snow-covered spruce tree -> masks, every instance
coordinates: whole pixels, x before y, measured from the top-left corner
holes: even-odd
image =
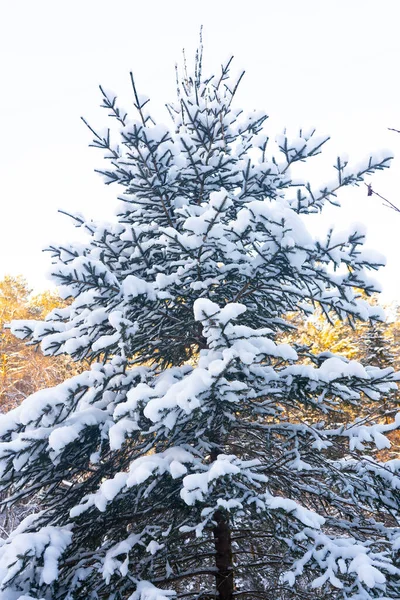
[[[389,337],[385,336],[385,324],[380,323],[369,323],[364,325],[362,329],[361,346],[361,352],[365,355],[367,363],[374,366],[383,367],[392,366],[395,358],[391,347],[391,341]]]
[[[387,166],[389,158],[370,158],[354,171],[338,158],[335,182],[319,188],[291,177],[291,167],[318,154],[324,142],[311,131],[290,138],[284,133],[272,144],[264,130],[265,114],[253,112],[247,117],[232,104],[239,81],[230,80],[228,62],[219,75],[203,79],[199,51],[193,77],[183,76],[176,103],[168,105],[172,126],[155,125],[132,79],[136,119],[132,120],[103,89],[103,103],[121,137],[115,145],[112,133],[94,135],[93,145],[105,151],[109,166],[103,171],[107,182],[122,186],[116,221],[107,224],[75,217],[88,233],[88,243],[53,248],[53,274],[64,296],[75,298],[70,306],[53,311],[44,322],[13,322],[12,331],[54,356],[64,353],[91,363],[89,370],[53,388],[37,392],[0,420],[1,489],[7,494],[5,506],[34,497],[42,511],[27,517],[0,547],[1,600],[113,600],[331,598],[361,600],[400,597],[400,577],[396,554],[399,548],[399,460],[383,464],[374,459],[374,449],[387,446],[386,432],[395,428],[397,423],[324,426],[324,416],[346,404],[359,405],[365,396],[376,401],[395,387],[393,370],[366,366],[325,353],[307,363],[293,347],[277,343],[293,312],[308,314],[320,306],[325,314],[353,320],[379,319],[379,310],[357,296],[357,289],[371,294],[376,288],[366,271],[377,268],[381,260],[362,250],[364,235],[361,228],[315,241],[306,228],[307,214],[321,210],[326,202],[337,203],[336,194],[341,187],[360,183],[365,175]]]
[[[388,335],[389,324],[380,322],[372,322],[368,323],[364,323],[361,328],[360,345],[360,352],[364,362],[369,365],[381,368],[391,367],[394,365],[395,357],[393,344],[393,340]],[[390,417],[399,405],[398,394],[398,389],[388,394],[385,394],[382,398],[380,404],[370,407],[370,413],[379,414],[379,420],[390,422]]]

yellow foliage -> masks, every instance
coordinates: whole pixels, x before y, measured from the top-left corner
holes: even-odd
[[[6,276],[0,283],[0,410],[5,412],[19,404],[24,398],[38,390],[56,385],[78,372],[78,366],[66,357],[47,357],[42,354],[40,348],[26,345],[24,341],[15,338],[4,326],[14,319],[42,319],[54,308],[66,305],[56,293],[48,291],[34,296],[30,296],[31,292],[23,276]]]
[[[309,345],[311,343],[310,351],[316,354],[328,351],[333,353],[342,355],[349,359],[354,359],[358,354],[358,336],[357,331],[352,330],[351,326],[338,319],[331,326],[320,314],[316,319],[307,321],[303,326],[300,332],[300,343]]]

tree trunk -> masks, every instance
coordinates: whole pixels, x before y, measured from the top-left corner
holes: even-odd
[[[231,534],[228,520],[223,511],[217,510],[214,514],[214,518],[216,525],[213,530],[216,555],[215,563],[217,568],[216,579],[217,600],[232,600],[234,588],[233,572],[232,553]]]

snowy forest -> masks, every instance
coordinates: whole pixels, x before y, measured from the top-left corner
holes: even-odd
[[[99,87],[108,127],[102,130],[84,118],[104,182],[115,189],[115,218],[107,222],[71,213],[72,222],[85,233],[85,241],[49,247],[52,278],[59,291],[33,295],[23,277],[8,276],[0,281],[1,362],[0,413],[0,489],[1,493],[0,600],[287,600],[319,598],[325,600],[394,600],[400,598],[400,447],[398,402],[400,309],[381,306],[375,272],[385,263],[381,254],[364,249],[365,231],[361,226],[314,236],[307,219],[330,205],[340,211],[340,192],[389,167],[391,154],[368,154],[362,163],[353,165],[344,155],[333,164],[331,180],[323,185],[307,179],[315,157],[323,152],[328,138],[300,128],[296,136],[270,131],[266,113],[236,106],[237,91],[246,81],[231,75],[231,58],[213,73],[203,73],[203,51],[200,44],[191,72],[186,63],[177,70],[177,96],[168,102],[165,124],[155,122],[149,101],[130,76],[134,114],[127,113],[114,94]]]

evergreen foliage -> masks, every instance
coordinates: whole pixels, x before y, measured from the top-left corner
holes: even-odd
[[[364,329],[360,338],[361,346],[360,350],[364,355],[365,362],[374,366],[382,367],[393,366],[394,360],[394,355],[388,338],[385,334],[385,325],[381,323],[369,323]]]
[[[42,346],[44,354],[90,360],[92,368],[52,388],[38,392],[0,419],[0,488],[8,494],[5,505],[36,496],[42,511],[28,516],[0,547],[1,600],[139,600],[315,597],[360,600],[399,597],[398,461],[377,462],[373,451],[389,444],[385,434],[399,426],[399,420],[387,424],[324,426],[325,416],[343,405],[359,406],[365,396],[377,402],[396,387],[393,369],[367,366],[326,353],[313,357],[313,365],[303,365],[301,351],[276,341],[291,325],[288,314],[309,314],[319,307],[328,319],[380,319],[379,309],[359,297],[356,288],[370,294],[376,290],[367,272],[380,266],[381,259],[363,251],[364,234],[361,227],[315,241],[306,228],[307,215],[321,210],[327,201],[336,205],[339,188],[360,183],[365,175],[388,166],[389,157],[371,157],[353,171],[344,160],[337,159],[335,182],[318,187],[291,177],[292,165],[314,158],[326,142],[312,131],[278,135],[274,144],[265,132],[266,115],[255,111],[247,116],[232,103],[240,80],[229,79],[230,60],[217,76],[203,78],[201,49],[196,56],[195,73],[179,82],[177,102],[168,105],[172,127],[155,124],[149,112],[148,99],[138,93],[132,77],[136,119],[131,119],[101,87],[103,103],[120,135],[116,144],[112,132],[94,133],[93,145],[104,151],[109,164],[102,171],[107,183],[117,183],[121,190],[115,223],[105,223],[74,217],[88,231],[88,243],[53,248],[53,275],[64,297],[73,297],[72,305],[54,309],[44,321],[15,321],[12,332]]]

